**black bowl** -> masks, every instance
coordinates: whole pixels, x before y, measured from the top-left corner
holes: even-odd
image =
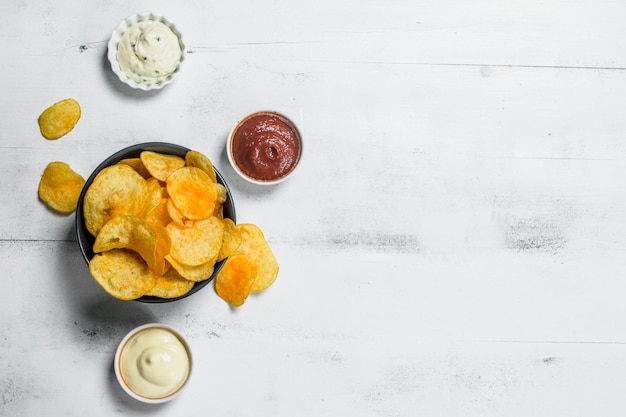
[[[130,146],[119,151],[105,159],[93,172],[86,182],[78,200],[76,212],[75,223],[77,239],[81,252],[88,265],[95,254],[92,249],[95,239],[87,230],[84,222],[83,205],[84,195],[96,176],[102,169],[115,164],[123,159],[139,157],[140,153],[145,150],[184,157],[189,149],[179,145],[169,143],[155,142],[149,142]],[[180,297],[168,299],[150,296],[143,296],[135,300],[148,303],[163,303],[176,301],[194,294],[209,284],[220,270],[225,261],[224,260],[216,263],[212,276],[203,281],[196,282],[191,290],[186,294]],[[236,224],[236,217],[235,208],[231,192],[222,175],[215,169],[217,181],[223,185],[227,191],[227,197],[226,201],[223,205],[223,214],[225,218],[231,218]]]

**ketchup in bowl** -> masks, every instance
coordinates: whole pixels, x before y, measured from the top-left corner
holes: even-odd
[[[239,122],[231,132],[228,144],[228,156],[233,167],[245,178],[253,182],[263,184],[272,184],[282,181],[294,170],[300,159],[302,152],[302,141],[298,130],[288,118],[275,112],[259,112],[248,116]]]

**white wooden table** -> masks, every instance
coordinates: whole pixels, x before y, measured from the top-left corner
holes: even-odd
[[[0,6],[0,50],[3,56],[0,107],[1,288],[0,321],[0,416],[216,415],[220,416],[623,416],[626,412],[626,60],[626,2],[603,0],[288,1],[284,0],[85,2],[6,0]],[[254,222],[263,229],[281,265],[280,277],[271,288],[234,311],[209,287],[181,302],[158,305],[118,301],[107,295],[92,279],[76,245],[73,216],[54,215],[37,199],[37,186],[44,167],[52,160],[65,161],[86,178],[103,159],[125,146],[148,141],[173,142],[208,154],[231,186],[239,222]],[[127,330],[147,322],[161,322],[177,328],[192,344],[196,367],[185,393],[167,405],[147,406],[128,397],[117,384],[112,369],[113,352]],[[188,47],[181,77],[155,94],[132,90],[115,79],[105,58],[108,36],[124,17],[145,10],[164,15],[178,26]],[[237,119],[256,110],[279,110],[294,118],[305,138],[305,156],[295,176],[277,187],[257,188],[237,179],[225,156],[225,137]],[[37,117],[48,105],[71,96],[80,102],[84,114],[73,132],[56,141],[45,140],[38,131]]]

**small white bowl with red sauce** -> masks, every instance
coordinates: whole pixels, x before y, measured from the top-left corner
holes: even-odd
[[[260,111],[251,114],[241,119],[234,125],[229,134],[227,144],[227,156],[233,168],[242,178],[251,183],[261,185],[273,185],[285,181],[294,171],[301,160],[303,147],[301,134],[295,124],[286,115],[273,111]]]

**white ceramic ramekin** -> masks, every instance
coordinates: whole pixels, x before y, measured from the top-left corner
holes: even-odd
[[[143,13],[141,14],[135,14],[124,19],[113,31],[108,43],[108,51],[107,56],[112,70],[122,82],[133,88],[146,91],[163,88],[164,86],[173,82],[180,72],[181,65],[184,61],[185,49],[181,34],[173,23],[169,22],[166,18],[150,13]],[[117,59],[118,44],[123,35],[130,27],[139,22],[147,20],[158,21],[164,24],[177,36],[181,52],[180,60],[174,72],[161,81],[154,83],[141,83],[129,78],[125,72],[121,69]]]

